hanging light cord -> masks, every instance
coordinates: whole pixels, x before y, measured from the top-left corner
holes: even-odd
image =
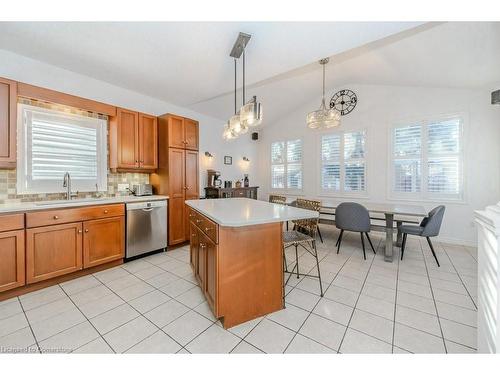
[[[246,95],[245,74],[245,49],[243,49],[243,89],[242,93],[243,105],[245,105]]]
[[[322,107],[325,108],[326,108],[325,99],[325,65],[327,64],[323,64],[323,81],[322,98]]]
[[[237,112],[237,61],[235,57],[234,62],[234,114],[238,113]]]

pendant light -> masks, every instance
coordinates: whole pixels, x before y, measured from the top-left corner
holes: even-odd
[[[309,113],[306,118],[307,127],[311,129],[324,129],[329,128],[336,127],[340,125],[340,114],[335,108],[327,109],[325,102],[325,65],[329,62],[329,58],[324,58],[319,61],[323,68],[323,80],[322,101],[319,110],[314,111]]]
[[[230,140],[248,132],[250,126],[251,127],[258,126],[262,121],[262,105],[257,101],[257,97],[253,96],[251,100],[246,103],[246,87],[245,80],[246,76],[245,65],[245,48],[251,37],[251,35],[240,32],[229,56],[234,57],[235,73],[234,77],[235,81],[234,91],[235,113],[228,121],[224,127],[223,136],[224,140]],[[243,54],[243,75],[242,102],[242,106],[237,112],[237,61],[241,56]]]

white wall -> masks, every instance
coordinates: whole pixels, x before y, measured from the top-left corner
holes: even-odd
[[[441,232],[440,239],[448,242],[456,242],[474,245],[476,236],[473,221],[473,211],[498,202],[500,195],[500,107],[490,105],[490,92],[481,91],[385,86],[373,86],[352,84],[341,87],[351,89],[357,93],[359,103],[352,113],[343,117],[341,126],[342,130],[359,129],[367,129],[367,197],[359,200],[364,201],[382,202],[391,201],[388,192],[389,170],[388,166],[389,132],[395,122],[458,113],[465,115],[465,164],[464,168],[465,182],[465,203],[446,203],[447,209]],[[259,179],[262,183],[260,198],[265,200],[270,190],[270,143],[276,140],[303,138],[303,190],[301,194],[308,197],[319,197],[319,131],[307,129],[305,123],[305,117],[308,112],[319,107],[320,97],[292,110],[289,115],[278,122],[267,126],[261,131],[259,145]],[[424,207],[429,210],[440,202],[425,202]],[[340,88],[331,88],[327,93],[329,97]],[[404,201],[408,204],[422,203]],[[343,199],[341,195],[334,198]]]
[[[6,78],[67,93],[129,109],[157,115],[172,113],[198,120],[200,124],[200,193],[205,194],[203,189],[206,185],[206,169],[211,168],[221,171],[221,178],[227,180],[234,180],[243,178],[243,173],[249,173],[252,186],[254,181],[257,152],[256,153],[256,144],[251,141],[250,135],[231,142],[225,142],[222,138],[223,121],[129,90],[51,65],[0,49],[0,77]],[[229,166],[223,164],[223,155],[233,156],[233,164]],[[203,155],[206,150],[215,156],[211,161]],[[242,161],[243,156],[247,156],[250,160],[249,164]]]

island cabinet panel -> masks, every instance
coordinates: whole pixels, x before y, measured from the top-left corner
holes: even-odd
[[[117,217],[86,221],[83,225],[84,232],[83,243],[83,267],[88,268],[123,258],[125,253],[125,221],[123,216]]]
[[[205,281],[204,290],[207,301],[216,316],[218,311],[217,298],[217,251],[217,246],[212,240],[205,236],[206,241],[205,252],[206,250],[205,259],[206,263],[205,270]]]
[[[196,277],[196,273],[198,268],[198,254],[199,240],[198,231],[196,227],[193,223],[190,222],[190,264],[192,269]],[[190,215],[192,215],[191,212]]]
[[[77,271],[82,269],[82,233],[83,235],[82,222],[66,224],[53,225],[45,227],[26,229],[26,273],[27,283],[30,284],[62,275]]]
[[[18,231],[0,232],[0,292],[19,287],[25,285],[25,235],[24,230],[16,230]]]
[[[16,164],[16,122],[17,112],[16,108],[17,102],[17,82],[1,78],[0,79],[0,168],[15,168]]]

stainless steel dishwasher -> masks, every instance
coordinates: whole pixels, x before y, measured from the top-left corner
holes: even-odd
[[[126,258],[130,258],[167,247],[167,200],[149,201],[134,203],[126,203],[127,227],[127,236]]]

